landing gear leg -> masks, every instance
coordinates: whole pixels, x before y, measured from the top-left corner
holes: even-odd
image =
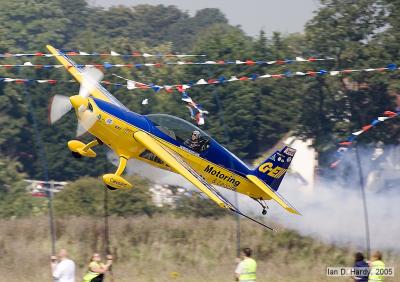
[[[84,148],[81,149],[86,152],[87,151],[91,148],[97,145],[102,145],[103,143],[98,139],[96,139],[92,141],[87,144],[86,144]]]
[[[269,208],[268,206],[262,198],[258,199],[254,199],[261,205],[262,209],[262,215],[266,215]]]
[[[126,158],[121,156],[119,159],[119,164],[117,169],[115,173],[115,175],[121,176],[124,171],[126,167],[127,161],[127,159]]]
[[[120,156],[119,160],[119,164],[117,169],[115,173],[113,174],[107,174],[103,175],[103,180],[106,185],[108,189],[112,190],[119,189],[129,189],[133,187],[133,185],[126,180],[121,176],[126,167],[127,163],[127,158]]]

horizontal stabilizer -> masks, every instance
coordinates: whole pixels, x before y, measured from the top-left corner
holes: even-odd
[[[280,195],[275,191],[272,189],[256,176],[252,175],[247,175],[247,178],[259,188],[264,192],[272,199],[275,201],[285,209],[291,213],[300,215],[302,214],[298,211]]]

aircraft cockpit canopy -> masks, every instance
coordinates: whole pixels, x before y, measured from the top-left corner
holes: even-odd
[[[177,117],[164,114],[151,114],[146,116],[157,128],[165,134],[177,141],[186,147],[196,152],[200,153],[208,149],[210,145],[211,138],[203,131],[194,125],[184,120]]]

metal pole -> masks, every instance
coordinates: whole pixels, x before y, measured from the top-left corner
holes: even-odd
[[[108,190],[106,187],[104,190],[104,233],[105,247],[105,251],[108,255],[110,253],[110,249],[109,232],[109,225],[108,216],[109,218],[108,209]]]
[[[367,258],[370,258],[370,235],[369,220],[367,204],[365,190],[365,186],[363,172],[362,168],[361,163],[358,146],[357,142],[356,141],[355,148],[356,156],[358,167],[359,176],[359,180],[362,198],[363,206],[364,218],[365,230],[366,246]]]
[[[240,238],[241,240],[240,235],[240,218],[239,214],[236,214],[236,253],[237,257],[240,257],[240,247],[241,245]],[[237,192],[235,192],[234,197],[236,207],[239,208],[239,206]]]
[[[49,217],[49,221],[51,237],[51,241],[52,255],[55,255],[55,239],[56,241],[55,234],[55,229],[53,211],[53,207],[52,203],[54,187],[54,182],[52,181],[51,180],[50,185],[51,188],[48,195],[48,203]]]
[[[104,231],[105,249],[106,255],[107,255],[111,254],[110,245],[109,226],[109,218],[108,199],[108,188],[104,188]],[[114,282],[114,276],[112,268],[112,266],[110,266],[109,270],[111,282]]]
[[[223,129],[224,137],[226,144],[230,143],[230,138],[226,128],[226,126],[223,115],[223,110],[220,101],[218,93],[215,87],[213,91],[215,97],[218,110],[219,119]],[[236,213],[236,253],[237,257],[240,257],[240,244],[241,246],[240,238],[241,234],[240,233],[240,215]],[[236,191],[234,195],[235,206],[239,209],[238,196]],[[230,158],[230,165],[232,169],[232,161]]]
[[[25,85],[25,96],[27,97],[28,105],[33,124],[35,143],[36,143],[37,151],[39,154],[38,158],[41,164],[43,171],[43,177],[47,185],[49,182],[48,169],[48,165],[46,153],[44,149],[43,143],[40,134],[38,130],[38,126],[36,118],[33,109],[32,101],[26,83]],[[47,192],[48,202],[48,206],[49,222],[51,237],[51,249],[52,255],[55,255],[55,230],[53,214],[53,206],[52,204],[53,192],[52,190],[54,186],[53,182],[51,182],[51,189]]]

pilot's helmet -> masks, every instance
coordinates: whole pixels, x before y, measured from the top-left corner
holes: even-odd
[[[198,139],[200,136],[200,131],[196,130],[194,132],[193,130],[192,137],[193,138]]]

